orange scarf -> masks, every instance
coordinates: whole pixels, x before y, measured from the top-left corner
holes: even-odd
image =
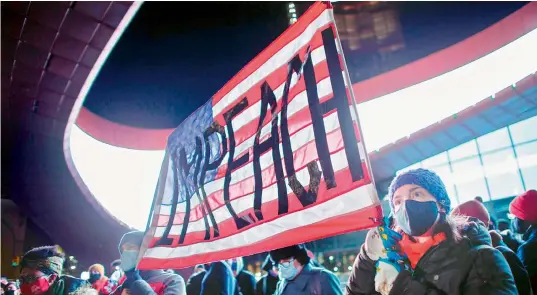
[[[399,243],[402,251],[407,255],[413,269],[414,269],[421,258],[426,252],[430,248],[438,244],[446,239],[445,233],[440,233],[430,237],[423,242],[419,243],[418,242],[414,242],[410,239],[408,235],[404,234],[402,239]]]

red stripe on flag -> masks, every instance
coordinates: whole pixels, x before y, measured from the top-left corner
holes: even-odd
[[[326,187],[325,179],[322,177],[319,185],[317,201],[314,204],[304,208],[297,197],[292,193],[288,194],[288,202],[289,208],[288,213],[277,216],[278,208],[279,204],[278,199],[272,200],[268,202],[264,202],[262,206],[262,211],[264,219],[240,230],[238,230],[232,217],[222,222],[218,223],[219,233],[219,237],[209,241],[214,241],[240,233],[248,229],[273,220],[280,217],[297,212],[315,206],[339,196],[358,187],[371,183],[369,179],[364,179],[353,183],[349,168],[346,168],[335,173],[335,177],[337,186],[329,190]],[[169,235],[168,238],[173,238],[173,244],[169,247],[174,247],[190,245],[204,242],[205,231],[200,231],[196,232],[187,232],[184,243],[180,245],[178,243],[179,235]],[[250,216],[255,219],[253,208],[240,212],[236,212],[238,216]],[[154,238],[149,246],[152,247],[160,238]],[[304,189],[308,190],[309,185],[304,185]],[[363,162],[362,166],[365,171],[366,167]],[[348,186],[342,185],[350,183]]]
[[[289,59],[286,63],[273,71],[263,79],[253,85],[244,93],[237,97],[234,101],[223,108],[221,112],[213,114],[214,120],[220,124],[225,126],[224,114],[234,106],[240,99],[246,98],[248,102],[248,106],[251,106],[261,99],[261,87],[266,81],[270,86],[274,90],[286,81],[287,77],[288,65]],[[308,48],[310,46],[310,52],[323,46],[322,36],[320,32],[325,29],[331,27],[330,25],[326,25],[321,27],[308,44],[300,48],[297,53],[302,61],[303,61]],[[213,96],[212,104],[214,107],[217,103]],[[326,61],[324,61],[326,69],[327,68]]]
[[[313,140],[296,150],[293,154],[293,158],[295,166],[295,171],[297,172],[305,168],[307,164],[312,161],[318,160],[318,158],[315,141]],[[254,177],[252,176],[237,183],[231,184],[229,190],[231,195],[230,200],[235,200],[253,193],[255,181]],[[344,148],[340,129],[336,129],[327,135],[330,154],[335,154]],[[223,188],[212,193],[208,196],[207,200],[212,211],[224,206]],[[273,164],[262,171],[263,189],[276,183],[275,174]],[[200,220],[203,216],[201,205],[198,205],[191,209],[189,219],[191,222]],[[179,225],[183,223],[185,212],[179,212],[175,214],[174,225]],[[169,215],[159,215],[157,226],[165,226],[169,220]],[[288,176],[284,168],[284,177]],[[273,152],[271,150],[267,152]]]
[[[312,22],[326,10],[326,4],[318,2],[313,5],[300,17],[300,21],[294,24],[291,29],[288,29],[267,47],[257,56],[251,61],[227,83],[213,96],[213,105],[219,101],[237,85],[248,77],[285,46],[301,35]]]
[[[362,229],[374,227],[379,225],[382,218],[382,209],[380,205],[374,205],[350,213],[329,218],[316,223],[290,230],[277,234],[255,243],[242,247],[219,251],[213,251],[205,253],[193,255],[186,257],[161,259],[145,257],[139,262],[138,269],[143,270],[175,268],[181,268],[193,266],[203,261],[207,262],[212,261],[219,261],[237,257],[242,257],[288,246],[300,242],[311,241]]]

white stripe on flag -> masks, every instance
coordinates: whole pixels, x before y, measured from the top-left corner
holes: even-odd
[[[299,36],[287,44],[256,70],[249,76],[238,84],[219,101],[213,106],[213,113],[215,116],[219,114],[228,106],[236,101],[243,94],[260,81],[264,79],[277,69],[288,62],[301,48],[309,43],[318,29],[328,24],[332,21],[329,11],[327,9],[316,18],[313,22],[309,24],[305,31]]]
[[[371,183],[357,188],[328,201],[292,214],[286,215],[272,221],[265,223],[228,237],[209,242],[172,248],[166,247],[157,247],[148,249],[144,257],[160,259],[180,258],[200,254],[221,251],[241,247],[268,239],[277,234],[290,230],[313,224],[329,218],[346,214],[374,205],[371,196],[375,196],[375,188]]]

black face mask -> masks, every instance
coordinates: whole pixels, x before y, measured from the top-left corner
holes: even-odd
[[[430,229],[437,220],[439,211],[436,202],[432,201],[420,202],[413,200],[406,200],[403,205],[395,214],[395,218],[400,228],[407,234],[413,236],[421,236]]]
[[[93,283],[97,281],[101,278],[102,275],[99,273],[92,273],[92,275],[91,273],[88,281],[91,283]]]

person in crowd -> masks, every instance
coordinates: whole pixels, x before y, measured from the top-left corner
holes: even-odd
[[[502,237],[496,230],[490,230],[489,233],[491,237],[492,245],[494,248],[501,252],[504,257],[508,263],[513,274],[515,282],[519,295],[529,295],[533,294],[531,284],[529,279],[528,274],[524,266],[521,261],[515,253],[503,242]]]
[[[73,276],[62,275],[64,260],[64,254],[60,252],[56,246],[45,246],[32,249],[23,255],[21,262],[21,272],[19,277],[21,294],[26,295],[38,295],[42,294],[59,295],[65,295],[74,293],[81,289],[91,287],[87,281],[72,277]]]
[[[519,295],[532,295],[531,288],[527,272],[525,268],[514,252],[506,246],[503,242],[500,234],[494,230],[490,230],[489,233],[491,237],[490,244],[488,244],[498,250],[505,258],[512,272]],[[469,218],[471,220],[482,223],[482,225],[487,225],[491,222],[489,213],[486,207],[482,203],[472,200],[461,204],[453,210],[452,215],[464,216]]]
[[[200,295],[240,295],[239,287],[231,269],[229,265],[226,261],[218,261],[210,264],[207,268],[206,274],[204,276],[201,284],[201,288]]]
[[[196,274],[201,272],[205,272],[205,266],[203,264],[199,264],[195,266],[193,273]]]
[[[99,264],[95,264],[91,266],[90,266],[88,270],[89,274],[89,278],[88,280],[91,285],[92,283],[92,288],[96,290],[100,293],[104,286],[108,284],[108,277],[105,276],[105,269],[103,265]]]
[[[206,273],[205,266],[200,264],[195,267],[192,275],[188,280],[186,284],[186,291],[187,295],[199,295],[201,291],[202,282],[204,277]]]
[[[307,295],[313,294],[332,295],[338,295],[342,294],[339,278],[331,272],[323,268],[314,267],[310,263],[310,259],[307,254],[307,250],[304,245],[295,245],[274,250],[269,253],[273,264],[278,268],[280,278],[275,295],[298,295],[302,294]]]
[[[520,242],[516,236],[514,234],[511,229],[511,222],[507,220],[501,218],[498,222],[498,227],[497,229],[502,237],[503,242],[514,252],[517,253],[518,247],[520,246]]]
[[[495,218],[493,217],[495,216],[490,215],[489,218],[490,220],[488,225],[488,229],[491,230],[495,230],[497,227],[497,223]],[[482,204],[484,204],[483,198],[481,196],[477,196],[473,199],[475,200]]]
[[[20,294],[20,290],[17,282],[15,281],[6,281],[6,283],[3,287],[2,289],[5,295],[18,295]]]
[[[537,292],[537,190],[529,190],[518,196],[510,203],[509,210],[511,214],[515,216],[512,222],[513,229],[516,233],[523,234],[523,242],[519,247],[517,251],[518,256],[527,270],[531,283],[533,291]]]
[[[140,271],[136,270],[136,266],[137,260],[144,235],[144,233],[139,231],[135,231],[124,234],[119,244],[119,251],[121,255],[121,268],[124,272],[125,279],[122,284],[116,287],[111,293],[114,295],[121,295],[124,289],[127,289],[129,294],[134,295],[182,295],[186,294],[185,285],[183,278],[176,274],[171,274],[162,270]],[[107,291],[111,289],[109,287]]]
[[[269,254],[267,255],[265,260],[261,268],[267,273],[262,277],[260,279],[256,285],[256,295],[273,295],[276,290],[277,285],[279,281],[278,272],[277,268],[273,264]]]
[[[475,222],[468,221],[464,218],[449,215],[450,209],[450,200],[444,184],[437,174],[429,170],[420,168],[401,173],[394,178],[389,189],[388,198],[393,218],[386,224],[369,231],[357,257],[346,287],[346,294],[395,294],[399,295],[440,294],[480,295],[495,294],[517,294],[513,276],[505,259],[499,251],[487,245],[491,240],[485,227]],[[393,247],[386,249],[383,240],[393,240]],[[405,258],[397,261],[390,258],[395,253]]]
[[[244,295],[255,295],[256,291],[256,283],[255,276],[250,272],[244,269],[244,261],[242,257],[239,257],[231,259],[227,261],[230,266],[234,276],[235,276],[240,292]]]

